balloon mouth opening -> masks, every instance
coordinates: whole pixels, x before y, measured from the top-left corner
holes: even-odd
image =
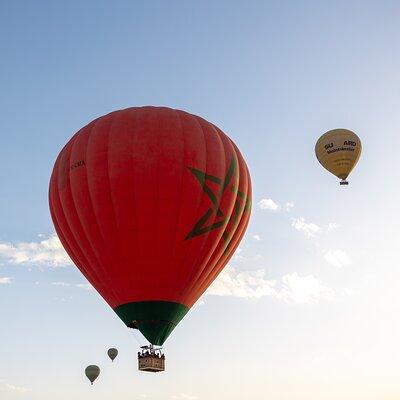
[[[188,311],[188,307],[179,303],[164,301],[140,301],[122,304],[114,309],[117,314],[128,327],[139,330],[148,341],[154,345],[162,345],[176,326]]]

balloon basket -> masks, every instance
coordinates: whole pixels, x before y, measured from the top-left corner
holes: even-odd
[[[149,346],[142,346],[140,352],[138,352],[138,367],[139,371],[152,372],[161,372],[165,370],[165,355],[161,353],[161,348],[156,349],[151,345]]]
[[[349,183],[349,182],[345,180],[341,180],[343,181],[340,181],[340,185],[348,185]]]

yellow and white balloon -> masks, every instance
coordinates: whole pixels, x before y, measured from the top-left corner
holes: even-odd
[[[359,137],[352,131],[345,129],[334,129],[327,132],[320,137],[317,142],[315,148],[316,157],[323,167],[336,176],[341,179],[340,185],[347,185],[348,183],[346,179],[357,163],[361,155],[362,145]]]

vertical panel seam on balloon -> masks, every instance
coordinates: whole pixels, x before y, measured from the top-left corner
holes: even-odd
[[[233,236],[237,233],[239,233],[235,239],[232,237],[231,241],[232,245],[230,250],[228,254],[224,253],[221,253],[221,256],[216,264],[215,264],[218,269],[221,262],[229,261],[241,240],[244,235],[247,226],[249,221],[250,213],[246,221],[246,216],[245,212],[246,208],[246,203],[245,203],[240,219],[239,223]],[[201,286],[199,286],[197,296],[200,297],[206,290],[209,285],[215,280],[218,275],[217,271],[214,270],[214,274],[207,279],[209,280],[204,280]],[[243,166],[245,170],[246,180],[246,199],[251,195],[251,181],[247,166],[243,158],[241,158],[243,162]],[[245,222],[244,226],[241,226],[244,217]],[[235,145],[233,145],[237,151],[238,151]]]
[[[95,251],[93,245],[89,239],[87,234],[87,230],[84,227],[80,216],[77,210],[76,202],[74,196],[71,183],[71,177],[69,181],[70,183],[71,193],[71,197],[74,208],[75,215],[77,216],[77,219],[79,223],[80,229],[83,231],[85,240],[89,247],[93,256],[94,261],[98,261],[95,263],[98,265],[100,264],[100,260]],[[90,266],[93,273],[97,278],[98,281],[101,282],[101,278],[100,280],[97,272],[96,265],[92,265],[91,261],[90,263],[89,261],[89,266]],[[71,146],[70,155],[72,154],[76,140],[75,140]],[[93,128],[93,126],[90,126],[90,132]],[[85,151],[86,153],[86,148]],[[70,175],[70,170],[69,173]]]
[[[239,223],[233,236],[237,234],[236,238],[232,237],[231,241],[232,245],[230,249],[228,254],[224,253],[221,253],[221,256],[216,263],[214,268],[213,273],[208,276],[197,289],[196,295],[198,299],[206,291],[208,287],[217,277],[219,273],[215,268],[219,268],[222,263],[227,263],[233,255],[236,249],[244,235],[249,222],[250,214],[248,218],[246,218],[245,210],[245,206],[244,206],[240,219]],[[247,180],[248,184],[246,188],[246,197],[250,196],[249,195],[249,190],[251,186],[250,176],[247,171],[247,167],[244,162],[246,169]],[[243,225],[242,224],[243,221],[245,221]]]
[[[203,168],[207,173],[207,145],[203,127],[196,116],[189,114],[190,119],[199,127],[201,132],[201,136],[203,140],[203,145],[205,157],[204,158],[204,164]],[[185,254],[181,266],[181,268],[185,270],[186,273],[189,273],[188,268],[186,262],[188,254],[192,254],[192,248],[195,247],[195,243],[191,242],[186,248]],[[186,299],[187,295],[187,290],[183,289],[179,294],[179,298],[181,303],[185,304]],[[203,192],[200,196],[199,201],[197,205],[196,212],[193,214],[197,217],[199,213],[200,208],[203,202],[204,195]],[[193,274],[193,269],[189,272]],[[183,274],[179,274],[180,278]]]
[[[106,256],[107,262],[109,262],[111,258],[106,245],[106,240],[100,227],[97,221],[97,217],[93,201],[92,194],[90,189],[88,175],[88,171],[86,167],[86,181],[88,190],[88,194],[90,206],[95,219],[94,223],[96,224],[97,230],[99,235],[102,240],[102,247],[104,247],[104,251]],[[99,266],[102,270],[102,274],[107,281],[108,282],[107,287],[107,291],[112,293],[115,302],[117,301],[118,297],[114,289],[114,285],[112,283],[108,273],[100,261]],[[88,140],[86,146],[85,153],[85,157],[86,161],[89,148],[91,141],[91,137],[94,136],[93,130],[96,124],[94,124],[88,135]],[[114,118],[110,117],[111,119],[110,125],[108,128],[108,132],[110,131]],[[108,168],[106,168],[107,174],[108,177]],[[108,150],[108,143],[107,145],[107,152]]]
[[[174,111],[178,118],[180,128],[180,132],[182,140],[182,148],[181,152],[182,158],[182,163],[180,185],[179,184],[180,190],[179,188],[178,202],[182,200],[182,193],[184,177],[184,174],[186,166],[184,165],[185,157],[185,135],[183,131],[183,125],[180,113],[178,110],[174,110]],[[175,236],[173,241],[174,245],[173,250],[171,254],[171,259],[172,261],[176,260],[175,256],[176,252],[176,244],[178,240],[179,236],[179,229],[182,212],[182,207],[178,207],[178,210],[176,218],[175,229]],[[181,270],[186,267],[180,263],[179,268],[175,271],[175,282],[171,293],[173,296],[175,291],[173,288],[177,288],[179,284],[179,278]],[[174,298],[177,298],[176,294]]]
[[[102,282],[97,275],[93,270],[90,259],[86,255],[84,250],[79,243],[79,241],[74,231],[71,227],[70,223],[66,215],[64,208],[63,203],[61,199],[58,187],[58,176],[57,179],[57,194],[59,198],[60,208],[63,214],[66,226],[71,235],[71,239],[73,239],[75,243],[75,247],[81,255],[80,259],[81,257],[85,260],[84,264],[89,265],[91,274],[100,284]],[[71,145],[68,149],[68,166],[70,161],[72,145],[76,139],[76,134],[73,139],[71,139]],[[68,177],[70,173],[70,169],[68,167]],[[70,176],[69,178],[69,187],[70,185]],[[81,271],[84,276],[86,274]],[[71,188],[68,189],[72,192],[71,189]],[[72,199],[72,193],[71,194]],[[82,267],[83,270],[83,264]],[[75,212],[76,214],[76,209]]]
[[[207,271],[207,268],[213,267],[209,265],[210,259],[212,259],[215,253],[215,251],[219,246],[220,241],[223,237],[225,227],[221,229],[221,233],[218,233],[218,236],[215,241],[206,258],[202,262],[202,267],[196,275],[196,280],[192,282],[190,287],[190,291],[187,292],[189,296],[191,292],[195,291],[199,284],[199,282]],[[227,161],[228,159],[227,153],[224,142],[219,134],[218,130],[216,130],[214,126],[210,124],[212,126],[216,136],[218,139],[223,151],[224,159],[223,166],[224,164],[224,172],[226,172]],[[219,197],[219,206],[222,198],[222,192]],[[209,235],[211,232],[210,230],[207,234],[207,241]]]
[[[87,234],[86,233],[86,237],[89,244],[93,251],[93,253],[97,260],[96,271],[97,274],[97,268],[101,268],[100,276],[103,276],[102,280],[109,282],[105,287],[107,292],[111,292],[114,298],[114,303],[117,299],[117,296],[116,296],[108,274],[106,270],[103,265],[101,254],[99,254],[99,258],[94,250],[95,247]],[[96,227],[96,231],[102,242],[102,251],[104,251],[108,260],[109,256],[107,250],[105,244],[105,240],[102,233],[97,220],[97,216],[94,209],[91,193],[89,186],[89,184],[87,168],[85,168],[85,176],[88,195],[90,207],[93,215],[96,219],[92,222]],[[87,157],[90,139],[92,135],[93,131],[97,124],[97,123],[101,121],[100,119],[92,125],[88,133],[88,138],[86,143],[85,152],[85,160],[87,160]],[[82,227],[84,231],[86,231],[83,227],[82,221],[79,219]]]
[[[197,284],[195,287],[195,294],[199,290],[214,272],[215,268],[218,264],[219,260],[223,258],[226,250],[225,243],[224,235],[229,224],[232,212],[233,212],[236,204],[237,198],[237,194],[233,199],[232,203],[230,208],[229,217],[220,237],[215,246],[209,260],[213,257],[216,257],[213,260],[213,264],[210,269],[206,270],[204,269],[196,282]],[[229,138],[224,135],[228,142],[231,146],[232,153],[232,157],[236,157],[237,166],[238,172],[238,176],[237,183],[239,187],[240,183],[240,166],[238,156],[237,156],[235,147]],[[227,150],[225,146],[225,142],[221,139],[224,147],[225,159]],[[221,253],[219,256],[216,256],[215,250],[220,249]],[[220,136],[220,132],[217,128],[216,131],[217,135]]]
[[[196,258],[196,265],[202,266],[196,272],[193,279],[190,284],[185,290],[185,297],[190,296],[191,291],[196,287],[198,279],[202,276],[203,272],[207,269],[209,260],[211,259],[220,241],[223,234],[223,229],[220,234],[217,230],[210,230],[202,235],[204,239],[203,244],[199,250],[200,254],[209,243],[208,241],[211,233],[216,235],[217,237],[213,244],[211,245],[206,257],[199,262],[199,258]],[[207,147],[207,137],[204,131],[203,126],[204,122],[206,122],[206,127],[210,128],[214,131],[223,150],[224,157],[224,161],[222,164],[224,173],[225,172],[227,163],[226,162],[227,158],[224,144],[220,136],[212,124],[211,124],[199,118],[198,120],[202,128],[204,139],[205,137],[206,149]],[[217,216],[217,211],[213,220],[210,224],[215,223]],[[220,193],[218,205],[220,205],[222,197]],[[206,165],[206,174],[208,174],[208,169]],[[206,162],[208,161],[208,157],[206,157]],[[204,192],[201,197],[204,198]]]

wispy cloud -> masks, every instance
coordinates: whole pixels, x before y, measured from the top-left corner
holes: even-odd
[[[81,289],[88,290],[92,290],[93,288],[90,284],[86,283],[88,284],[75,284],[74,286]]]
[[[51,285],[65,287],[69,287],[72,285],[69,283],[58,281],[56,282],[52,282]]]
[[[72,284],[67,282],[57,281],[56,282],[52,282],[51,285],[55,286],[66,287],[74,287],[87,290],[92,290],[93,287],[90,284],[86,283]]]
[[[335,249],[337,250],[328,250],[324,255],[325,260],[331,265],[335,267],[340,268],[349,265],[351,262],[350,258],[347,253],[343,250]]]
[[[287,212],[290,212],[294,207],[294,203],[292,202],[286,202],[284,206],[284,210]]]
[[[260,209],[265,210],[278,211],[282,209],[287,212],[290,212],[294,207],[294,203],[292,202],[286,202],[282,207],[281,205],[270,198],[262,198],[257,204]]]
[[[252,237],[253,239],[257,241],[261,241],[261,236],[257,234],[253,234]]]
[[[210,287],[206,293],[209,295],[224,296],[230,296],[251,299],[257,299],[268,296],[290,303],[299,303],[308,304],[315,303],[321,300],[332,300],[335,294],[334,290],[326,286],[318,279],[312,275],[300,276],[296,272],[282,276],[279,280],[271,280],[266,278],[266,274],[264,270],[250,271],[238,271],[231,266],[227,266],[216,280]]]
[[[316,303],[321,300],[333,300],[335,294],[334,290],[322,284],[320,280],[311,275],[301,277],[295,271],[294,273],[285,275],[282,278],[283,286],[278,295],[278,297],[288,302],[295,303],[300,303],[307,304]]]
[[[272,296],[276,293],[274,287],[276,283],[275,281],[265,279],[265,270],[239,272],[234,268],[230,266],[227,266],[213,283],[207,291],[207,294],[221,296],[230,296],[246,298],[260,298],[266,296]]]
[[[13,278],[11,277],[0,277],[0,284],[9,284],[11,283]]]
[[[6,389],[7,387],[8,391],[14,392],[23,393],[31,392],[32,390],[32,389],[24,387],[21,387],[9,384],[6,384]]]
[[[59,267],[69,265],[72,263],[62,246],[56,234],[43,238],[43,235],[39,235],[42,239],[36,242],[18,242],[14,243],[4,242],[0,242],[0,257],[8,262],[15,264],[33,264],[41,266]]]
[[[183,393],[179,394],[170,396],[171,399],[184,400],[194,400],[198,398],[195,396]]]
[[[334,222],[330,222],[329,224],[328,222],[327,229],[329,231],[331,231],[337,229],[339,226],[340,225]]]
[[[232,261],[241,262],[243,262],[247,260],[247,259],[244,255],[243,257],[243,252],[242,248],[238,247],[235,252],[233,256]]]
[[[16,386],[8,383],[2,382],[0,380],[0,391],[7,392],[21,393],[19,394],[25,393],[32,392],[32,389],[24,387]]]
[[[313,223],[309,222],[306,222],[304,218],[300,217],[301,218],[293,218],[292,221],[292,227],[293,227],[297,230],[303,233],[309,238],[313,237],[321,228],[317,225]]]
[[[257,203],[259,208],[263,210],[269,210],[276,211],[280,209],[280,205],[273,201],[273,200],[269,198],[266,198],[262,199]]]

